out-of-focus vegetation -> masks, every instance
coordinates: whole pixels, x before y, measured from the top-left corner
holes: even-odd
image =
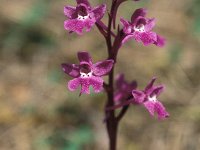
[[[66,18],[63,14],[63,8],[67,3],[76,4],[73,0],[68,1],[30,0],[0,0],[0,150],[103,150],[108,148],[107,137],[103,121],[104,117],[103,110],[106,97],[104,93],[78,96],[78,92],[69,92],[66,88],[66,83],[70,78],[61,71],[60,64],[63,62],[77,63],[76,52],[82,50],[86,50],[90,51],[95,61],[106,58],[106,47],[104,44],[104,40],[95,28],[89,33],[79,36],[72,34],[69,35],[63,28],[63,22]],[[152,0],[150,1],[142,0],[137,3],[130,1],[120,7],[119,15],[129,19],[134,8],[143,7],[148,8],[149,12],[148,16],[156,18],[157,24],[154,30],[167,38],[167,45],[163,49],[154,46],[144,47],[143,45],[130,41],[120,50],[116,73],[124,72],[129,81],[136,79],[139,84],[139,88],[143,88],[152,76],[156,76],[160,79],[157,81],[166,85],[165,93],[159,97],[171,114],[170,118],[164,121],[158,121],[154,118],[151,118],[143,107],[131,107],[120,125],[119,131],[118,144],[119,150],[152,150],[156,149],[163,150],[198,150],[200,143],[200,28],[200,5],[199,0],[188,0],[184,1],[180,0]],[[90,2],[94,5],[101,2],[105,2],[109,5],[108,1],[102,0],[96,1],[94,0]]]

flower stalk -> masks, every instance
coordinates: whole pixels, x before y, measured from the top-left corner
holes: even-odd
[[[108,87],[109,91],[107,91],[107,103],[104,110],[105,110],[106,121],[105,119],[105,121],[108,135],[109,139],[109,149],[112,150],[116,150],[117,144],[117,135],[118,123],[117,119],[115,115],[115,110],[113,110],[107,111],[106,108],[114,106],[114,83],[113,85],[114,79],[114,71],[115,65],[113,65],[113,67],[110,73],[109,74],[109,80]],[[112,46],[112,35],[111,37],[112,29],[113,17],[114,11],[116,4],[117,0],[113,0],[112,3],[110,11],[108,18],[108,28],[106,40],[109,59],[117,60],[115,58],[114,51],[115,46],[116,48],[116,44],[115,42]],[[115,38],[117,38],[116,36]]]
[[[101,21],[102,18],[106,12],[106,5],[102,4],[95,7],[91,6],[88,0],[77,0],[77,7],[69,6],[64,7],[64,13],[68,19],[64,23],[64,28],[71,33],[73,32],[79,35],[83,35],[83,30],[89,32],[95,24],[106,41],[108,55],[107,59],[96,63],[93,63],[92,59],[89,53],[85,51],[78,52],[79,64],[73,64],[63,63],[62,68],[65,73],[74,78],[68,82],[68,89],[71,91],[75,91],[79,87],[81,87],[80,95],[83,94],[90,94],[90,86],[93,87],[93,91],[96,93],[100,92],[104,89],[107,95],[107,99],[104,110],[105,116],[104,120],[109,140],[109,150],[117,150],[117,137],[118,127],[120,122],[130,107],[130,105],[143,105],[147,110],[151,116],[158,115],[158,119],[164,119],[170,115],[165,109],[161,102],[157,100],[157,98],[163,90],[165,86],[154,86],[155,78],[151,80],[144,90],[137,90],[137,82],[135,81],[130,83],[125,80],[123,74],[120,74],[115,80],[114,74],[115,66],[117,62],[117,57],[119,50],[129,39],[133,39],[137,42],[143,43],[146,46],[153,44],[160,47],[164,46],[165,42],[164,38],[152,31],[152,30],[155,25],[155,19],[149,18],[146,17],[147,11],[143,8],[137,9],[133,14],[130,21],[120,18],[122,29],[118,23],[117,30],[116,27],[116,18],[118,9],[121,4],[128,0],[112,0],[110,11],[108,13],[108,20],[107,25]],[[102,76],[108,75],[108,83],[104,82]],[[118,115],[115,110],[120,108]],[[140,0],[131,0],[135,2]]]

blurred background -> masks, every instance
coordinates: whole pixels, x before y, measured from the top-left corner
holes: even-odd
[[[75,5],[74,0],[58,0],[54,1],[48,0],[0,0],[0,150],[108,150],[108,141],[104,122],[103,124],[104,115],[103,111],[106,98],[105,93],[78,96],[79,92],[69,92],[65,85],[71,78],[62,72],[60,64],[64,62],[78,63],[76,55],[77,51],[84,50],[88,50],[91,54],[95,62],[106,58],[106,50],[105,41],[96,28],[91,29],[93,31],[78,37],[76,34],[68,34],[63,27],[63,22],[66,18],[63,14],[63,7],[68,4]],[[157,83],[162,83],[166,85],[166,91],[158,98],[163,102],[170,114],[170,118],[164,121],[159,121],[155,118],[151,118],[146,110],[142,107],[131,106],[120,124],[118,138],[118,150],[125,150],[198,150],[200,145],[200,26],[200,0],[142,0],[139,2],[135,2],[129,1],[121,6],[118,15],[129,19],[135,9],[141,7],[148,8],[148,17],[155,17],[157,21],[155,31],[167,39],[167,45],[163,48],[159,48],[153,45],[146,47],[133,41],[129,41],[119,52],[119,58],[115,74],[123,72],[129,81],[136,79],[139,85],[139,89],[143,89],[153,75],[158,77]],[[111,3],[107,0],[90,0],[93,6],[98,4],[104,2],[109,6]],[[105,17],[102,21],[107,21]]]

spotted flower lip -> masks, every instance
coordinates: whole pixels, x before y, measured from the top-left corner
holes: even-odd
[[[119,74],[116,78],[116,90],[114,94],[114,101],[117,103],[121,103],[127,99],[128,98],[132,96],[132,94],[131,94],[133,89],[136,89],[137,85],[137,82],[135,81],[133,81],[129,83],[125,80],[124,75],[125,74]]]
[[[125,37],[122,42],[122,44],[123,44],[130,39],[134,38],[137,42],[141,42],[146,46],[153,44],[157,46],[162,47],[165,45],[165,39],[151,30],[155,27],[155,19],[153,18],[146,18],[147,10],[143,8],[139,8],[141,9],[137,9],[133,14],[130,22],[122,18],[121,17],[120,21],[123,26],[123,31],[126,36]]]
[[[80,86],[81,86],[81,90],[80,94],[84,93],[86,94],[90,94],[90,86],[92,86],[95,93],[102,91],[103,87],[103,81],[102,76],[104,76],[108,74],[112,68],[114,63],[114,61],[110,59],[108,60],[100,61],[94,64],[93,63],[91,58],[88,52],[84,51],[80,51],[82,52],[78,52],[78,58],[80,62],[79,65],[75,64],[71,64],[65,63],[61,64],[63,71],[70,76],[74,78],[68,82],[68,88],[70,91],[74,91]]]
[[[134,103],[137,104],[143,104],[146,109],[147,109],[150,114],[150,116],[151,114],[153,117],[156,112],[158,116],[158,119],[164,119],[168,117],[169,117],[169,113],[165,110],[165,108],[162,103],[157,100],[157,98],[164,89],[164,86],[162,85],[155,86],[153,85],[156,79],[155,77],[154,77],[145,88],[144,91],[137,90],[133,90],[132,93],[132,94],[134,98]]]
[[[81,35],[83,34],[83,30],[84,28],[86,32],[89,32],[91,30],[92,26],[94,26],[96,22],[100,20],[104,15],[106,10],[106,5],[104,4],[99,5],[93,8],[91,6],[88,0],[76,0],[77,4],[77,6],[76,7],[70,6],[65,6],[64,9],[64,13],[68,20],[64,21],[64,28],[69,31],[71,32],[75,32],[79,35]]]

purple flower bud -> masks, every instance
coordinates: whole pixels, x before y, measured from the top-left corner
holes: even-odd
[[[114,94],[114,99],[116,103],[121,103],[123,102],[128,98],[132,96],[132,91],[134,88],[135,90],[137,86],[137,82],[135,81],[130,82],[132,83],[128,83],[124,78],[124,74],[119,74],[116,79],[116,90]]]

